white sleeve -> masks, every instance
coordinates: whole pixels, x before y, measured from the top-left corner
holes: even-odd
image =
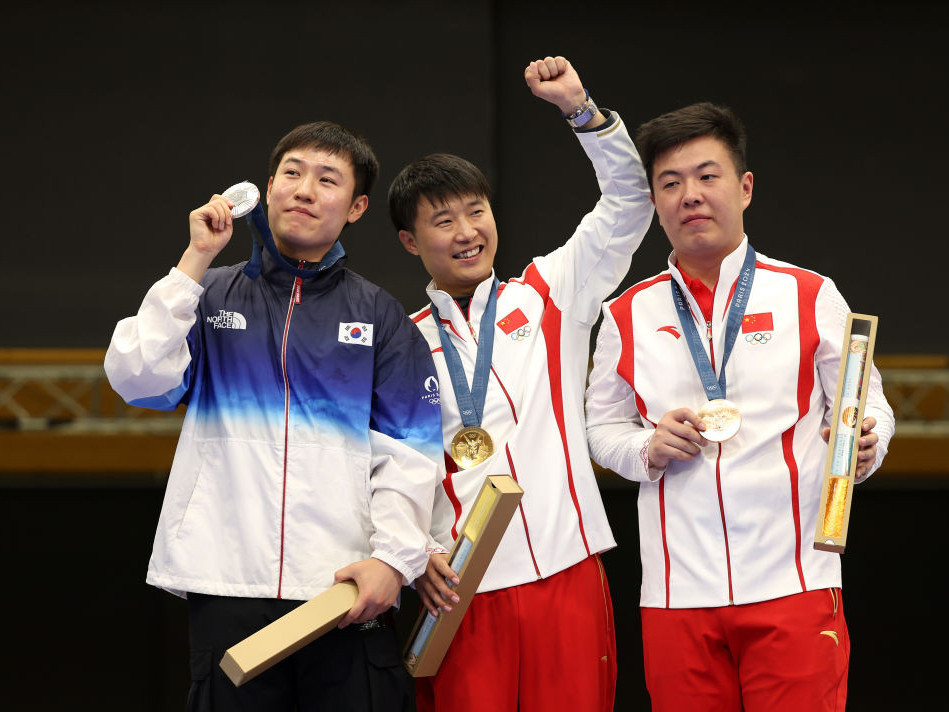
[[[847,315],[851,310],[831,279],[825,279],[817,298],[815,308],[818,332],[820,340],[815,360],[825,398],[825,421],[828,425],[834,405]],[[873,417],[877,421],[873,431],[878,437],[876,460],[866,473],[856,481],[861,483],[879,468],[888,450],[888,445],[895,429],[894,414],[883,393],[881,376],[875,365],[871,364],[871,374],[869,383],[864,417]]]
[[[651,222],[653,211],[645,172],[637,151],[620,117],[613,113],[614,121],[601,130],[576,134],[593,165],[602,195],[593,210],[584,217],[570,239],[562,246],[550,254],[535,259],[535,264],[551,286],[551,295],[560,309],[571,314],[576,321],[592,326],[598,317],[601,304],[618,286],[629,269],[633,252],[639,247]]]
[[[648,467],[648,446],[654,427],[642,420],[636,406],[634,392],[631,386],[617,371],[623,345],[619,331],[609,307],[612,302],[603,306],[603,318],[597,339],[593,366],[585,399],[587,434],[592,457],[599,464],[628,479],[636,481],[655,481],[662,473]]]
[[[425,571],[429,557],[428,550],[434,493],[444,466],[440,403],[427,398],[424,384],[436,374],[429,347],[421,333],[393,298],[380,315],[386,328],[379,331],[373,375],[373,392],[369,436],[372,455],[369,512],[374,531],[370,538],[372,557],[384,561],[402,573],[404,585],[412,582]]]
[[[383,561],[403,574],[403,585],[407,585],[424,573],[428,560],[428,543],[426,533],[429,529],[433,502],[434,484],[438,477],[438,466],[430,459],[404,442],[370,429],[370,444],[372,452],[370,487],[370,514],[375,530],[370,539],[373,557]]]
[[[196,307],[204,288],[175,267],[168,274],[149,289],[136,316],[125,318],[118,322],[106,354],[104,367],[112,388],[129,403],[164,409],[174,409],[183,392],[182,382],[191,360],[187,337],[196,320]]]

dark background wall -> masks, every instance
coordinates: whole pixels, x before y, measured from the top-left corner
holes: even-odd
[[[163,493],[159,483],[140,480],[121,487],[103,485],[31,486],[21,483],[0,489],[0,539],[3,543],[3,581],[0,598],[4,614],[0,668],[3,709],[15,712],[130,712],[181,712],[188,687],[187,612],[185,601],[144,584],[144,574]],[[942,549],[949,490],[943,485],[925,492],[898,486],[881,474],[859,487],[855,493],[847,550],[843,557],[845,611],[852,641],[848,709],[863,712],[943,709],[946,624],[944,582],[945,555]],[[613,597],[619,674],[615,710],[649,710],[648,696],[644,685],[638,601],[640,574],[634,485],[605,488],[604,503],[619,547],[603,555]],[[414,622],[419,603],[413,591],[404,588],[403,607],[397,622],[403,639]]]
[[[383,164],[369,213],[344,236],[352,267],[385,286],[411,310],[422,303],[427,275],[398,245],[385,211],[385,189],[403,163],[435,150],[462,154],[480,165],[493,183],[501,243],[497,268],[502,279],[517,275],[531,257],[559,245],[597,197],[592,170],[554,109],[529,95],[521,70],[531,58],[560,53],[571,59],[598,102],[619,111],[631,128],[659,113],[705,98],[732,105],[747,123],[756,191],[745,225],[758,251],[833,275],[853,310],[881,316],[878,353],[947,353],[949,340],[935,315],[947,251],[943,243],[949,157],[940,98],[945,89],[949,9],[938,3],[651,4],[594,2],[580,8],[557,0],[540,4],[411,0],[407,2],[320,3],[36,3],[5,10],[0,35],[2,86],[0,193],[5,215],[0,270],[0,347],[105,347],[116,320],[133,312],[148,286],[175,264],[187,242],[187,213],[214,193],[243,178],[265,185],[268,151],[284,132],[304,121],[328,117],[357,128],[371,140]],[[7,612],[0,672],[5,709],[181,710],[187,674],[184,604],[142,582],[162,493],[161,473],[155,479],[67,484],[42,478],[9,480],[0,492],[3,610]],[[944,651],[936,645],[947,633],[938,593],[943,554],[936,551],[947,488],[918,491],[892,477],[860,486],[845,566],[845,601],[852,631],[851,710],[892,709],[935,702]],[[605,555],[616,609],[620,662],[617,709],[646,709],[639,642],[635,487],[603,490],[619,548]],[[669,247],[656,224],[636,257],[624,287],[663,268]],[[243,260],[249,251],[248,231],[241,225],[220,263]]]
[[[597,198],[591,167],[553,107],[529,95],[521,75],[528,60],[550,54],[568,55],[598,102],[620,111],[631,128],[662,112],[705,98],[729,104],[745,119],[750,135],[750,164],[757,180],[745,227],[759,251],[833,275],[854,311],[880,315],[879,353],[928,353],[949,351],[948,333],[930,322],[942,265],[949,154],[939,96],[944,91],[949,10],[941,3],[657,3],[646,6],[602,0],[580,10],[560,0],[538,3],[410,1],[353,4],[257,3],[23,4],[5,12],[0,49],[4,94],[0,195],[6,208],[0,276],[1,346],[105,346],[116,321],[134,310],[149,285],[176,263],[187,242],[187,214],[214,193],[244,178],[266,185],[269,150],[287,130],[305,121],[328,117],[359,129],[375,144],[383,169],[367,215],[344,236],[351,266],[384,285],[412,311],[421,304],[427,279],[418,261],[403,252],[388,222],[384,192],[404,163],[432,151],[456,152],[480,164],[494,184],[501,243],[497,266],[502,279],[519,274],[528,260],[560,243]],[[626,285],[663,269],[669,245],[656,223],[636,258]],[[249,253],[249,234],[242,223],[220,263],[239,261]]]

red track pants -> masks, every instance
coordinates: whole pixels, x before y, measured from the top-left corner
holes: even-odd
[[[608,712],[613,709],[616,678],[615,641],[612,606],[605,574],[599,556],[594,556],[544,580],[475,595],[436,677],[416,679],[418,712],[549,712],[553,710]]]
[[[850,645],[839,589],[822,589],[753,604],[701,609],[641,609],[646,679],[654,712],[844,712]]]

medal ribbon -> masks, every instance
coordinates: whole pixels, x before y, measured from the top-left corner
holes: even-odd
[[[497,293],[499,282],[496,276],[491,286],[487,303],[480,322],[476,361],[470,391],[460,357],[447,332],[442,326],[439,313],[433,301],[430,305],[432,314],[439,328],[439,335],[463,425],[467,426],[480,426],[485,402],[493,349]]]
[[[294,275],[305,279],[315,277],[325,267],[315,270],[301,270],[293,263],[288,260],[278,251],[261,203],[258,203],[245,218],[250,229],[253,243],[253,250],[251,258],[244,267],[243,271],[249,278],[254,279],[259,275],[262,268],[262,254],[261,241],[281,268]],[[325,258],[330,255],[329,251],[322,262],[328,267],[332,262],[325,263]],[[337,247],[339,243],[335,243],[330,252]],[[254,238],[255,232],[260,241]]]
[[[749,243],[728,314],[725,336],[723,357],[721,364],[720,375],[716,380],[715,373],[695,325],[688,305],[681,288],[675,279],[671,279],[673,301],[695,365],[709,400],[726,398],[726,382],[725,367],[735,342],[737,335],[747,304],[754,277],[756,254]]]

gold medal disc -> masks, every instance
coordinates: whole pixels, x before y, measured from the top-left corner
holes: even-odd
[[[725,399],[715,399],[707,402],[697,413],[698,417],[705,423],[707,429],[701,433],[706,440],[713,442],[723,442],[734,436],[740,428],[741,422],[741,416],[740,412],[735,404]]]
[[[474,426],[467,426],[456,433],[451,442],[451,456],[461,469],[468,469],[484,461],[492,455],[494,451],[493,441],[488,433],[480,427]]]

